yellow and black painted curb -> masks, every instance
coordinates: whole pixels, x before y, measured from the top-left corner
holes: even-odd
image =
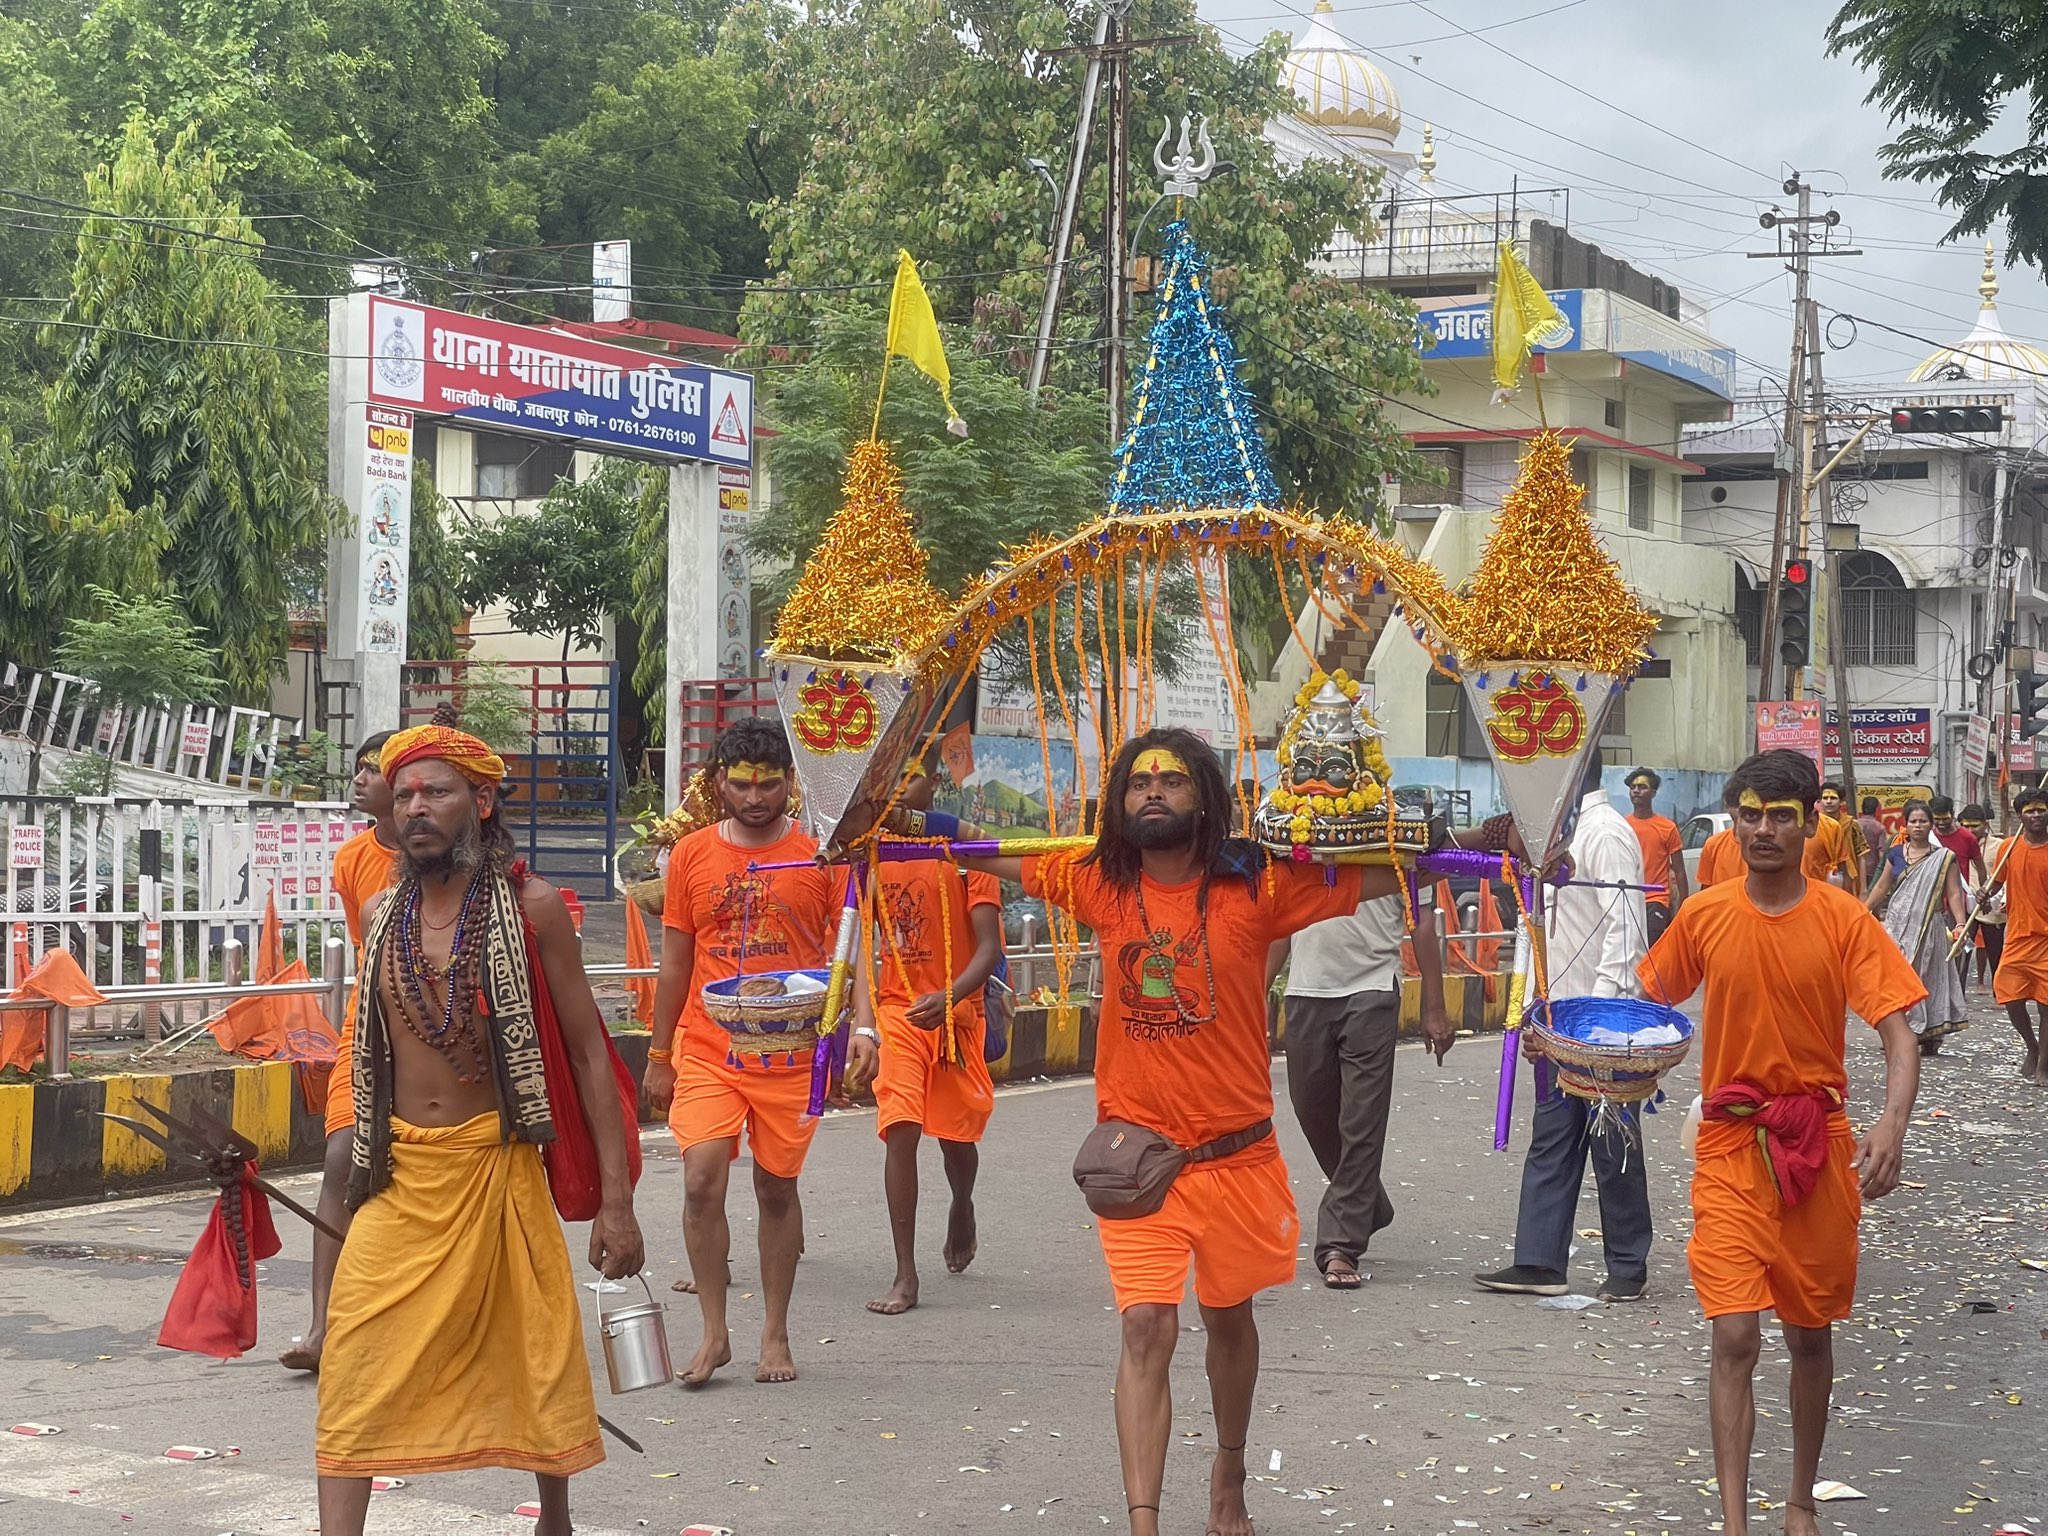
[[[122,1074],[0,1085],[0,1203],[95,1197],[151,1185],[191,1181],[193,1169],[170,1166],[164,1151],[100,1117],[103,1111],[148,1121],[134,1106],[145,1101],[188,1121],[193,1110],[205,1111],[255,1142],[263,1166],[278,1168],[319,1161],[324,1142],[323,1116],[307,1109],[293,1064],[269,1062],[176,1073]]]

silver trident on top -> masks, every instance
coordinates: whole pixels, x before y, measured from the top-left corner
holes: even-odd
[[[1216,172],[1217,160],[1205,118],[1192,119],[1186,114],[1181,117],[1177,146],[1171,157],[1166,149],[1173,129],[1170,119],[1162,131],[1154,152],[1155,168],[1163,179],[1163,196],[1199,197],[1202,185]]]

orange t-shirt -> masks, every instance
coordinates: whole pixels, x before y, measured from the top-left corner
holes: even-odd
[[[1727,880],[1747,877],[1747,867],[1731,829],[1724,828],[1711,836],[1703,846],[1697,868],[1697,883],[1702,889]]]
[[[1986,868],[1999,868],[2006,893],[2007,911],[2004,941],[2008,952],[2048,942],[2048,843],[2038,847],[2029,844],[2021,833],[2006,840],[2014,845],[2008,855],[2001,844]]]
[[[1812,880],[1826,881],[1832,873],[1854,866],[1853,847],[1844,822],[1817,812],[1815,834],[1806,840],[1802,860],[1802,873]]]
[[[666,877],[663,924],[694,937],[694,960],[691,985],[678,1026],[684,1050],[722,1064],[728,1055],[729,1035],[705,1014],[700,996],[703,985],[738,974],[822,968],[830,963],[840,901],[831,876],[813,863],[794,869],[750,870],[750,866],[811,859],[817,850],[814,840],[795,826],[773,845],[744,849],[724,840],[721,823],[693,832],[674,845]]]
[[[1673,860],[1681,851],[1681,837],[1678,827],[1671,819],[1660,816],[1637,817],[1631,814],[1626,818],[1640,845],[1645,883],[1668,886],[1664,891],[1646,893],[1646,903],[1668,906],[1671,898],[1668,884]]]
[[[1802,901],[1784,914],[1766,915],[1749,899],[1746,881],[1724,883],[1687,901],[1637,970],[1648,996],[1675,1005],[1706,985],[1699,1044],[1702,1092],[1708,1096],[1738,1080],[1771,1095],[1809,1093],[1828,1087],[1846,1095],[1846,1012],[1852,1009],[1871,1025],[1927,997],[1927,989],[1882,925],[1853,894],[1809,878]],[[1719,1155],[1756,1144],[1754,1126],[1710,1119],[1701,1128],[1699,1151]]]
[[[937,860],[885,864],[881,874],[882,921],[889,925],[886,933],[878,939],[874,957],[881,1003],[905,1009],[922,996],[943,991],[966,966],[976,947],[969,909],[976,906],[1001,907],[1000,883],[994,876],[978,872],[964,872]],[[956,1010],[982,1007],[980,991],[956,1002]],[[947,966],[946,929],[950,929],[951,971]],[[947,927],[939,926],[942,902]]]
[[[1075,854],[1025,857],[1022,882],[1028,892],[1069,910],[1096,935],[1102,956],[1103,996],[1095,1068],[1099,1120],[1121,1119],[1158,1131],[1183,1146],[1194,1146],[1246,1128],[1273,1113],[1263,962],[1269,944],[1322,920],[1355,912],[1364,886],[1362,867],[1274,864],[1271,888],[1258,876],[1256,897],[1243,877],[1219,875],[1210,880],[1205,938],[1198,907],[1199,881],[1167,886],[1142,878],[1136,891],[1117,888]],[[1252,1163],[1278,1155],[1271,1138],[1219,1163]]]
[[[395,852],[379,843],[374,824],[351,837],[336,850],[333,866],[333,885],[342,905],[351,941],[360,949],[364,937],[363,910],[376,895],[388,888],[391,882]]]

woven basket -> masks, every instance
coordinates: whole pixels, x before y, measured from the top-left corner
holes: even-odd
[[[1692,1043],[1693,1023],[1675,1009],[1645,1000],[1617,998],[1570,998],[1538,1002],[1530,1008],[1527,1021],[1557,1073],[1559,1087],[1572,1096],[1591,1101],[1642,1102],[1657,1094],[1662,1076],[1684,1059]],[[1595,1044],[1578,1037],[1576,1031],[1593,1023],[1617,1030],[1641,1030],[1657,1024],[1670,1024],[1680,1030],[1682,1038],[1676,1042],[1639,1046]]]
[[[820,969],[765,973],[727,978],[707,984],[700,993],[707,1014],[729,1034],[731,1055],[770,1055],[806,1051],[817,1045],[824,1014],[829,971]],[[787,987],[792,978],[803,978],[817,986],[767,995],[747,995],[767,983],[778,982]]]
[[[618,887],[648,916],[659,917],[664,909],[665,879],[660,870],[657,853],[646,842],[637,840],[620,848],[614,858],[614,871]]]

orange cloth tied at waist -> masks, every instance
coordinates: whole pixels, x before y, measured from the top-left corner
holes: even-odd
[[[1702,1112],[1707,1119],[1753,1121],[1758,1144],[1784,1207],[1796,1207],[1813,1189],[1827,1163],[1829,1144],[1829,1117],[1841,1109],[1844,1100],[1830,1087],[1810,1093],[1773,1096],[1750,1084],[1735,1081],[1707,1097]]]

